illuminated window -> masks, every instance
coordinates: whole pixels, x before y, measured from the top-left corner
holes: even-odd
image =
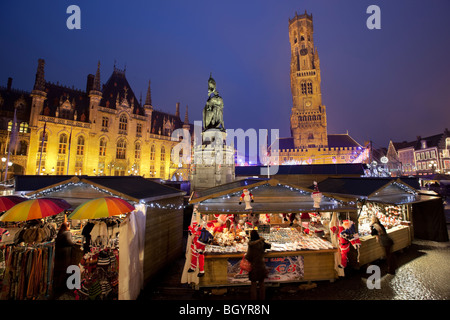
[[[140,123],[138,123],[136,129],[136,133],[137,135],[141,135],[142,131],[142,124]]]
[[[124,139],[120,139],[117,143],[116,156],[117,159],[126,159],[126,142]]]
[[[106,149],[107,145],[106,138],[102,138],[100,139],[99,148],[99,156],[105,156],[106,154]]]
[[[28,129],[29,131],[29,126],[27,122],[22,122],[21,124],[20,122],[19,131],[19,132],[23,133],[27,133],[29,132]]]
[[[43,138],[43,130],[40,134],[39,141],[39,148],[38,152],[46,153],[48,138],[48,133],[45,134],[45,138]]]
[[[119,133],[122,132],[122,133],[126,133],[127,129],[127,118],[123,113],[120,117],[119,124]]]
[[[135,159],[140,159],[141,151],[141,146],[139,142],[138,141],[135,145]]]
[[[107,129],[109,124],[109,118],[107,117],[102,117],[102,129]]]
[[[155,145],[152,145],[150,151],[150,160],[153,161],[155,160],[155,151],[156,153],[155,149]]]
[[[64,159],[59,159],[57,160],[56,171],[56,175],[63,175],[64,173],[65,162]]]
[[[84,155],[84,150],[85,140],[83,136],[79,136],[77,140],[77,153],[75,154],[80,155]]]
[[[150,177],[154,177],[156,176],[155,167],[152,163],[150,166]]]
[[[161,148],[161,152],[160,159],[161,161],[165,161],[165,149],[163,145]]]
[[[60,135],[59,141],[58,154],[66,154],[67,146],[67,142],[68,138],[66,134],[64,133]]]
[[[165,165],[161,165],[160,168],[160,174],[159,178],[164,179],[165,177]]]

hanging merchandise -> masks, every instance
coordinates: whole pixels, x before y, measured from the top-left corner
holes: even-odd
[[[45,299],[49,297],[52,291],[54,251],[54,242],[45,243],[22,247],[18,246],[9,246],[7,253],[2,289],[0,295],[0,300],[32,300]]]

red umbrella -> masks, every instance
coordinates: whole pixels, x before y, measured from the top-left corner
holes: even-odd
[[[28,199],[23,197],[10,195],[11,196],[1,196],[0,199],[0,212],[2,212],[6,211],[10,209],[15,205]]]

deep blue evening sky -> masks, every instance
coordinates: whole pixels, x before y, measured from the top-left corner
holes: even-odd
[[[2,1],[0,5],[0,85],[6,86],[8,77],[13,77],[13,88],[32,91],[38,58],[45,58],[45,80],[85,90],[87,73],[94,74],[99,60],[101,64],[101,79],[104,84],[113,71],[114,60],[119,68],[126,68],[127,78],[136,96],[145,96],[148,80],[152,80],[152,99],[155,108],[174,113],[176,102],[180,102],[182,116],[188,104],[190,121],[199,120],[207,97],[207,81],[211,71],[225,104],[224,117],[226,128],[279,128],[281,136],[289,136],[289,120],[292,102],[289,77],[290,49],[288,38],[288,19],[306,10],[313,15],[315,45],[319,51],[322,74],[322,99],[327,108],[328,133],[348,133],[361,144],[370,139],[379,147],[387,147],[389,140],[400,141],[441,133],[450,123],[450,0],[393,1],[365,0],[342,1],[238,0],[200,1],[196,0],[108,1]],[[81,10],[81,30],[70,30],[66,28],[67,6],[77,4]],[[367,7],[376,3],[381,9],[381,30],[366,29]]]

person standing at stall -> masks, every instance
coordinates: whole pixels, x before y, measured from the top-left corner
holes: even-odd
[[[249,273],[249,279],[251,282],[251,299],[254,300],[265,300],[265,286],[264,281],[268,274],[265,263],[264,258],[264,251],[271,248],[271,244],[265,242],[263,238],[261,238],[256,230],[252,230],[250,233],[250,239],[248,245],[248,250],[245,258],[250,262],[251,266],[251,270]]]
[[[370,225],[371,231],[371,235],[376,237],[377,241],[384,249],[388,267],[388,274],[395,274],[396,268],[395,254],[391,251],[394,243],[387,233],[385,228],[376,216],[372,216]]]
[[[54,295],[56,299],[59,296],[64,293],[67,288],[66,281],[68,274],[66,273],[67,269],[72,263],[72,248],[75,247],[70,230],[69,223],[64,221],[61,226],[58,232],[55,242],[55,254],[54,277]]]

